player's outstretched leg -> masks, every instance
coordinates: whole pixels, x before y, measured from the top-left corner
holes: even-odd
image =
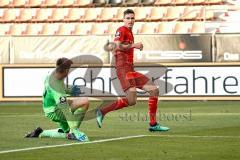
[[[121,109],[125,107],[132,106],[136,104],[136,88],[134,87],[130,87],[129,89],[125,91],[126,95],[126,97],[125,98],[121,98],[114,102],[107,105],[105,105],[101,107],[96,110],[96,117],[97,123],[100,129],[102,126],[102,122],[104,117],[108,112]]]
[[[96,120],[99,128],[103,127],[102,126],[102,124],[104,117],[108,112],[121,109],[127,106],[128,106],[128,100],[126,98],[123,98],[119,99],[116,101],[106,105],[104,105],[96,109]]]

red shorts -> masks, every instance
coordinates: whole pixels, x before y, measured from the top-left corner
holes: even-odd
[[[141,89],[142,89],[145,84],[149,81],[149,78],[142,74],[138,72],[135,72],[133,67],[132,65],[127,66],[123,67],[117,67],[116,70],[117,76],[121,84],[122,88],[124,91],[124,92],[128,90],[129,88],[134,87]],[[129,72],[134,72],[138,75],[137,77],[128,79],[127,76]]]

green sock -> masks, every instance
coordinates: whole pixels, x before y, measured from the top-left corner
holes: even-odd
[[[69,119],[67,119],[67,121],[71,129],[75,129],[80,127],[82,121],[83,121],[86,111],[84,108],[78,108],[78,109],[73,112],[75,113],[72,113],[72,117],[69,117]]]
[[[38,136],[41,138],[66,138],[66,133],[62,133],[57,131],[60,129],[53,129],[51,130],[45,130]]]
[[[82,108],[80,108],[76,109],[73,113],[71,110],[69,104],[62,104],[60,107],[60,108],[64,114],[66,118],[68,124],[71,130],[72,129],[78,129],[81,124],[82,121],[85,115],[86,111],[86,109]]]

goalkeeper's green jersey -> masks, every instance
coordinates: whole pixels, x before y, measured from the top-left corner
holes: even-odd
[[[69,96],[68,93],[68,91],[64,84],[64,80],[59,80],[54,77],[52,72],[52,74],[48,75],[45,79],[44,85],[43,100],[43,109],[45,113],[47,113],[54,112],[56,108],[59,104],[60,103],[65,100],[66,102],[66,97]]]

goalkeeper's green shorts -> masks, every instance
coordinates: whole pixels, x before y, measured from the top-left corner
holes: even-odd
[[[57,109],[53,112],[48,113],[47,112],[46,117],[53,121],[58,123],[59,127],[66,133],[70,131],[70,128],[68,124],[65,116],[61,110],[62,109],[56,108]]]

